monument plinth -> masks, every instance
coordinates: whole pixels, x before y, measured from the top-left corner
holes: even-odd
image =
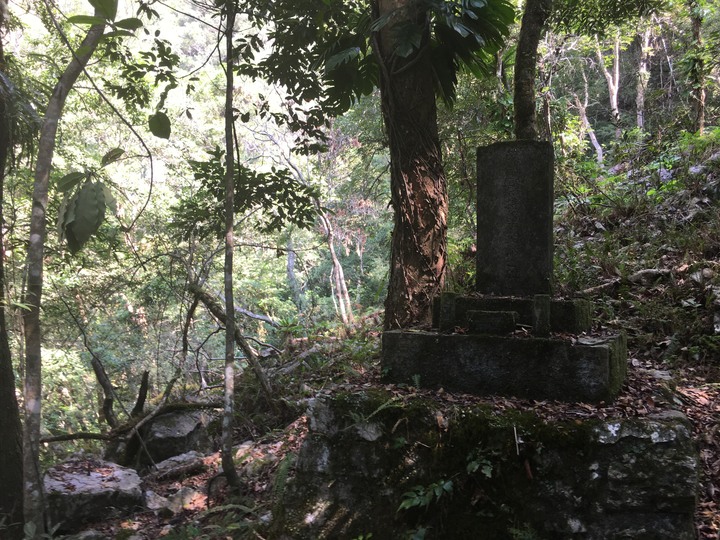
[[[390,382],[419,384],[425,387],[442,388],[482,395],[500,394],[539,399],[598,402],[612,400],[618,393],[626,375],[626,342],[623,334],[592,333],[592,303],[583,299],[552,298],[553,224],[553,150],[550,142],[518,141],[496,144],[478,149],[477,260],[476,293],[468,297],[446,292],[435,300],[433,308],[433,331],[390,331],[383,334],[382,367],[385,378]]]

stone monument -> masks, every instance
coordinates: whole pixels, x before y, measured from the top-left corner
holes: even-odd
[[[310,404],[307,435],[299,453],[294,478],[290,478],[275,515],[275,537],[308,538],[403,538],[425,529],[435,538],[540,538],[692,540],[699,463],[689,421],[678,411],[666,410],[644,418],[571,417],[545,420],[533,410],[521,411],[458,399],[427,399],[425,394],[367,387],[319,394]],[[552,149],[548,143],[524,142],[495,144],[477,152],[479,173],[477,289],[467,297],[445,292],[435,303],[433,331],[402,330],[383,333],[382,369],[387,381],[482,394],[504,394],[539,399],[597,402],[613,400],[626,376],[625,336],[591,331],[592,304],[582,299],[560,299],[552,296]]]
[[[553,150],[550,142],[514,141],[494,144],[478,150],[478,213],[476,293],[466,296],[446,292],[436,299],[433,309],[433,331],[401,330],[384,332],[382,347],[382,367],[385,380],[483,395],[497,394],[539,399],[594,402],[611,401],[619,392],[626,374],[626,341],[623,334],[592,332],[592,304],[584,299],[561,299],[552,297],[553,247]]]

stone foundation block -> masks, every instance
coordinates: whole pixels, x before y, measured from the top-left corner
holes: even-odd
[[[418,379],[421,386],[482,395],[510,395],[534,399],[554,399],[566,401],[600,402],[612,400],[620,389],[626,374],[626,340],[623,334],[573,340],[526,338],[480,335],[440,334],[428,332],[398,330],[385,332],[382,338],[382,372],[387,382],[414,384]]]

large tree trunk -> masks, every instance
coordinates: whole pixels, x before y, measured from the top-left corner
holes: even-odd
[[[16,397],[15,381],[4,307],[4,301],[0,305],[0,435],[0,487],[0,521],[5,523],[6,527],[3,531],[3,538],[10,540],[18,540],[23,538],[23,479],[22,432],[19,409]],[[4,183],[9,148],[12,143],[10,139],[11,123],[5,99],[8,93],[9,88],[0,88],[0,223],[3,223]],[[0,226],[0,298],[5,298],[5,282],[4,261],[5,247],[2,229]],[[0,73],[5,73],[5,62],[1,39],[0,42]],[[0,10],[0,29],[4,28],[3,14]]]
[[[519,140],[525,139],[534,140],[538,139],[538,132],[536,118],[536,102],[535,85],[537,66],[537,49],[545,23],[550,14],[552,7],[552,0],[527,0],[521,26],[516,55],[514,93],[514,111],[515,137]]]
[[[229,485],[235,490],[239,489],[240,481],[235,466],[233,456],[234,397],[235,330],[235,315],[233,291],[234,205],[234,187],[235,173],[233,125],[233,96],[234,92],[233,65],[233,34],[235,18],[235,6],[233,0],[227,0],[225,5],[226,13],[226,70],[225,123],[226,174],[225,193],[225,252],[224,275],[225,310],[225,358],[224,381],[224,410],[222,419],[221,452],[223,473]]]
[[[97,47],[105,27],[104,23],[91,26],[75,55],[59,79],[50,98],[41,130],[36,163],[28,248],[26,260],[27,274],[27,287],[24,302],[28,307],[23,316],[25,339],[25,376],[24,391],[25,425],[23,442],[25,490],[24,509],[26,523],[34,523],[38,537],[45,531],[41,476],[38,461],[41,414],[41,338],[40,311],[43,282],[44,245],[46,237],[46,210],[48,202],[48,188],[57,130],[67,96]],[[101,17],[101,13],[95,12],[96,17]]]
[[[393,20],[374,36],[374,47],[381,65],[380,83],[383,118],[389,141],[391,161],[391,200],[394,211],[394,229],[392,239],[389,286],[385,306],[385,329],[400,328],[430,322],[432,300],[443,288],[446,273],[448,200],[446,181],[442,165],[437,123],[437,112],[428,47],[429,34],[426,13],[410,0],[373,0],[374,19],[392,13],[396,14]],[[409,20],[425,28],[420,49],[406,59],[395,55],[392,34],[395,23]]]

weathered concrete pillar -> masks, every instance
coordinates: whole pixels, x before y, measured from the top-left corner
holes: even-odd
[[[510,141],[477,148],[478,194],[477,273],[476,288],[479,293],[512,296],[531,296],[551,293],[553,258],[553,151],[551,143],[534,141]]]

